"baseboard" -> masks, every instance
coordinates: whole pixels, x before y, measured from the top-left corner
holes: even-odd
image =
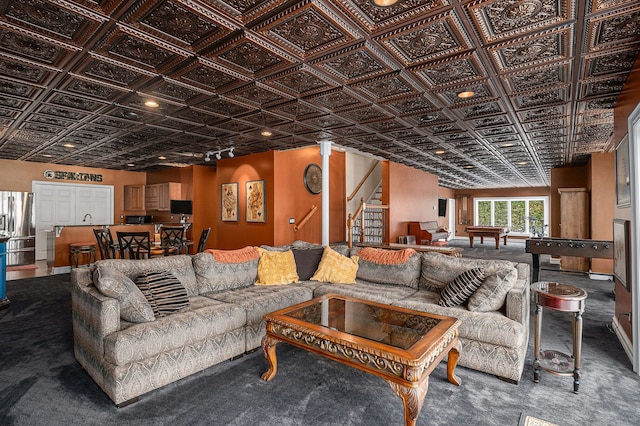
[[[63,266],[61,267],[52,267],[51,270],[51,275],[61,274],[70,273],[71,269],[71,267],[69,266]]]
[[[613,281],[613,275],[601,273],[594,272],[590,271],[589,274],[589,278],[593,280],[609,281]]]
[[[633,346],[631,341],[622,328],[617,317],[613,317],[612,324],[614,330],[619,340],[622,345],[624,350],[630,361],[633,365]]]

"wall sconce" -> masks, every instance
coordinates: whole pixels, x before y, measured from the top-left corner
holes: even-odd
[[[211,156],[215,156],[216,160],[221,160],[222,156],[221,154],[225,152],[228,152],[229,159],[234,157],[234,147],[229,147],[231,148],[226,148],[215,151],[209,151],[205,153],[204,161],[207,162],[211,161]]]

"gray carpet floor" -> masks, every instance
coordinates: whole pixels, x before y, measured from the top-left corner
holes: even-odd
[[[278,373],[271,382],[265,383],[259,377],[268,367],[260,350],[233,361],[227,361],[145,395],[135,404],[118,410],[73,358],[69,275],[57,276],[9,281],[6,285],[12,308],[0,312],[0,425],[88,425],[92,424],[149,425],[394,425],[403,423],[402,403],[382,379],[284,344],[278,346]],[[584,275],[544,270],[541,280],[566,282],[585,288],[589,294],[584,320],[583,373],[579,394],[572,394],[572,379],[543,372],[539,384],[532,383],[533,367],[532,331],[524,374],[518,385],[503,382],[490,375],[460,367],[456,371],[463,385],[457,388],[446,380],[446,365],[442,364],[432,373],[427,397],[418,421],[418,425],[519,425],[527,415],[562,425],[640,425],[640,377],[632,372],[631,365],[611,327],[614,305],[613,283],[590,280]],[[571,354],[571,315],[544,311],[542,349],[556,349]],[[492,241],[468,249],[468,240],[460,239],[450,243],[465,248],[464,256],[471,258],[503,258],[531,263],[531,256],[525,253],[523,242],[513,241],[496,251]],[[543,255],[542,266],[553,268]]]

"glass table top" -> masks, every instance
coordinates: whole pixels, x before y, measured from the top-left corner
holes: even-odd
[[[321,299],[283,313],[285,317],[295,318],[312,324],[321,326],[402,349],[408,349],[417,342],[441,322],[441,319],[421,312],[410,313],[396,309],[392,306],[382,306],[364,301],[346,299],[339,297],[330,297]]]

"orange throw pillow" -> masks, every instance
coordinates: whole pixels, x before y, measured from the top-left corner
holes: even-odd
[[[370,247],[364,247],[357,252],[357,253],[361,260],[367,261],[373,263],[380,264],[393,265],[405,263],[412,255],[416,253],[415,249],[409,248],[398,250],[381,249]]]
[[[260,257],[258,250],[252,246],[248,246],[241,249],[231,250],[207,249],[203,252],[209,253],[213,256],[216,261],[222,263],[242,263],[256,259]]]

